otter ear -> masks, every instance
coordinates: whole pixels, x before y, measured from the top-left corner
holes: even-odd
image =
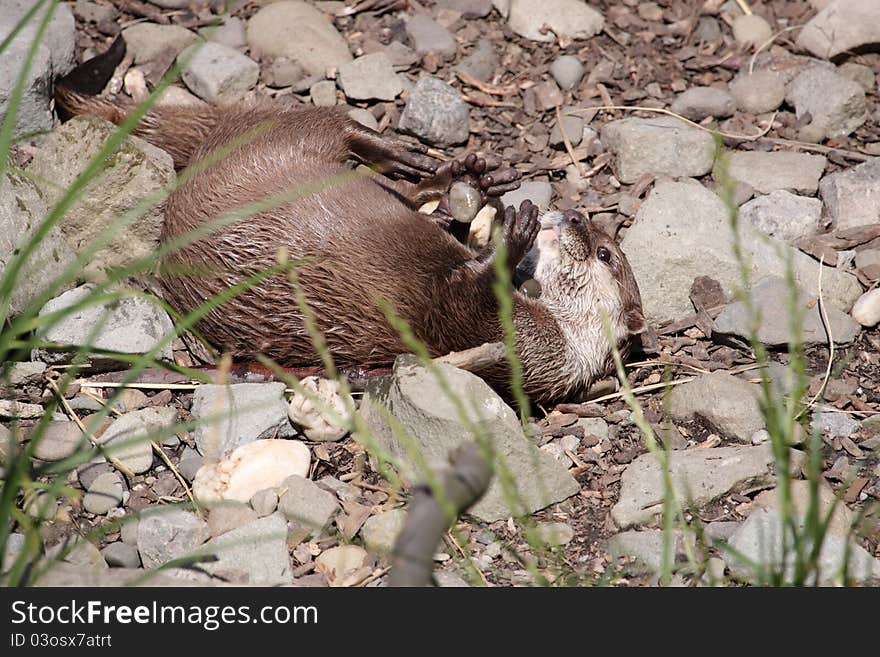
[[[626,309],[624,313],[624,318],[628,333],[631,335],[637,335],[646,332],[649,328],[641,308],[637,306],[633,306]]]

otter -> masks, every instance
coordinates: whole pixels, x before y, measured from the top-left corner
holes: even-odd
[[[293,191],[290,197],[217,229],[166,256],[160,281],[167,301],[184,314],[244,279],[277,266],[280,251],[296,262],[296,278],[313,320],[337,366],[344,368],[388,366],[409,348],[387,318],[384,304],[405,321],[433,357],[503,339],[494,286],[497,254],[492,243],[479,252],[466,247],[445,229],[449,218],[420,214],[416,208],[427,199],[442,197],[454,180],[464,179],[479,189],[484,201],[519,186],[516,170],[501,168],[499,158],[470,155],[443,164],[428,156],[424,147],[386,138],[332,109],[255,102],[233,107],[157,106],[150,110],[133,132],[171,153],[178,168],[204,162],[166,199],[163,241],[170,242],[250,204]],[[543,291],[537,300],[511,289],[517,353],[522,364],[524,390],[535,402],[574,400],[611,369],[611,349],[603,325],[602,314],[609,318],[614,344],[622,349],[646,327],[637,285],[626,258],[613,239],[575,210],[548,214],[539,222],[537,207],[526,200],[518,208],[506,207],[500,220],[509,273],[535,245],[532,275]],[[209,342],[241,359],[263,354],[286,367],[321,365],[287,274],[268,277],[205,316],[197,327]],[[92,113],[119,124],[134,106],[78,92],[63,80],[57,87],[57,102],[70,114]],[[500,390],[510,381],[506,366],[477,372]],[[378,169],[384,175],[364,176],[352,174],[350,159]]]

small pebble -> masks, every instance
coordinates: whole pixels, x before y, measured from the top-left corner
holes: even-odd
[[[250,501],[251,506],[259,517],[264,517],[269,515],[275,511],[277,507],[279,499],[276,489],[268,488],[259,491],[253,495]]]
[[[549,70],[554,79],[561,88],[565,90],[571,90],[579,84],[585,72],[585,67],[576,56],[569,55],[562,55],[555,60],[551,65]]]
[[[83,499],[83,506],[88,512],[98,515],[102,515],[121,504],[123,500],[124,485],[120,476],[115,472],[108,472],[97,477],[92,483]]]
[[[470,223],[479,211],[481,206],[480,193],[469,184],[461,181],[456,181],[451,187],[449,193],[449,199],[450,213],[456,221],[463,223]]]
[[[136,568],[141,566],[140,556],[137,549],[131,545],[123,542],[115,542],[109,544],[101,550],[101,554],[109,566],[113,567]]]
[[[854,320],[863,326],[868,327],[872,327],[880,323],[880,288],[876,288],[865,293],[857,300],[852,309],[851,315]]]
[[[772,35],[772,29],[768,22],[763,18],[755,14],[744,14],[734,19],[732,27],[733,29],[734,38],[739,44],[754,48],[760,47],[768,41]]]

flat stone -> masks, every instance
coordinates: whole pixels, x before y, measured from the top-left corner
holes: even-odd
[[[584,122],[582,117],[576,114],[570,112],[569,108],[563,108],[560,114],[562,120],[554,123],[551,133],[549,142],[552,147],[557,148],[563,148],[565,144],[564,137],[567,138],[571,146],[576,146],[581,143],[584,133]]]
[[[865,92],[869,93],[873,92],[877,85],[877,78],[872,69],[866,65],[853,62],[847,62],[836,68],[839,74],[859,84]]]
[[[30,69],[24,83],[23,94],[20,102],[12,135],[13,139],[50,131],[53,126],[53,115],[50,108],[51,99],[50,92],[53,74],[52,65],[52,54],[48,46],[40,44],[37,50]],[[26,58],[31,42],[20,37],[12,41],[0,55],[0,120],[5,120],[10,102],[21,71],[21,64]],[[0,33],[6,34],[4,22],[0,21]]]
[[[493,42],[487,39],[480,39],[475,49],[461,61],[458,68],[468,73],[477,79],[486,82],[492,81],[498,66],[498,59]]]
[[[188,482],[192,482],[195,478],[196,474],[203,464],[203,457],[195,449],[185,446],[181,456],[180,461],[177,465],[180,473]]]
[[[723,371],[717,371],[701,375],[692,381],[673,388],[668,397],[669,411],[673,418],[680,421],[689,421],[695,416],[700,417],[723,436],[734,438],[744,443],[749,443],[753,434],[766,426],[758,402],[761,391],[759,386],[747,382]]]
[[[513,206],[518,209],[524,200],[529,200],[538,207],[540,211],[545,211],[549,210],[553,191],[550,183],[543,181],[523,181],[518,189],[506,193],[502,195],[500,200],[503,207]]]
[[[797,75],[788,86],[787,101],[795,107],[797,117],[802,121],[810,119],[801,129],[802,133],[808,130],[816,139],[842,137],[850,134],[867,121],[868,111],[864,88],[856,82],[825,66],[815,66],[806,69]]]
[[[224,501],[211,506],[207,521],[211,536],[216,537],[254,521],[258,518],[257,512],[245,503],[232,501]]]
[[[570,543],[573,539],[575,535],[574,529],[569,524],[558,522],[541,522],[536,525],[536,531],[541,542],[550,546],[561,546]]]
[[[83,499],[83,507],[90,513],[98,515],[104,515],[114,508],[122,504],[124,489],[122,478],[115,472],[109,472],[99,476],[93,481]]]
[[[368,110],[361,108],[354,108],[347,113],[349,117],[368,128],[375,130],[378,130],[378,122],[373,114]]]
[[[726,298],[730,299],[741,284],[741,269],[733,251],[733,233],[729,219],[729,210],[718,196],[694,181],[659,182],[640,208],[622,244],[639,286],[645,313],[649,322],[657,324],[682,318],[694,312],[689,293],[694,279],[699,276],[709,276],[720,283]],[[808,294],[817,295],[818,269],[820,265],[807,255],[756,231],[745,222],[739,222],[743,250],[750,267],[750,278],[757,281],[771,276],[784,277],[790,258],[796,284]],[[823,296],[828,305],[848,310],[862,292],[861,284],[851,275],[826,266],[823,272]]]
[[[758,584],[771,582],[770,572],[781,573],[785,582],[792,582],[794,575],[794,542],[790,527],[784,524],[779,509],[755,508],[730,541],[731,551],[725,553],[724,558],[733,575],[741,579]],[[839,573],[844,563],[848,560],[847,576],[859,583],[868,583],[880,579],[880,560],[875,559],[858,544],[838,535],[827,533],[823,539],[818,558],[819,575],[811,574],[806,584],[831,585],[840,584]],[[795,521],[802,532],[805,523],[804,519],[796,516]],[[811,547],[809,538],[805,537],[806,545],[803,549],[807,555]],[[783,555],[783,545],[787,545],[787,551]],[[784,534],[788,534],[787,540],[783,541]]]
[[[875,288],[863,294],[855,303],[852,310],[852,318],[859,324],[866,327],[872,327],[880,323],[880,289]]]
[[[743,446],[668,451],[669,471],[677,498],[684,505],[691,504],[700,507],[728,493],[746,489],[752,486],[768,484],[774,481],[772,470],[774,459],[769,445]],[[663,473],[657,458],[651,454],[643,454],[628,465],[622,476],[620,499],[610,512],[615,523],[623,529],[647,522],[662,512],[664,493]]]
[[[340,507],[334,495],[321,488],[314,482],[298,475],[293,475],[284,480],[280,488],[279,502],[278,509],[288,520],[308,530],[315,536],[321,535],[329,526]]]
[[[873,158],[868,161],[851,168],[836,172],[824,177],[819,185],[819,191],[835,229],[846,229],[880,223],[880,158]]]
[[[799,196],[784,190],[777,190],[768,194],[760,196],[740,206],[740,217],[767,234],[795,246],[799,239],[816,234],[820,226],[822,211],[822,202],[814,198]]]
[[[389,554],[393,549],[395,542],[405,523],[407,514],[404,509],[399,508],[372,516],[368,518],[361,529],[361,535],[368,550],[381,554]]]
[[[324,551],[315,559],[317,571],[323,573],[331,586],[353,583],[349,581],[361,571],[368,562],[370,557],[367,551],[356,545],[340,545]]]
[[[854,433],[860,429],[860,422],[844,413],[831,412],[819,412],[815,413],[813,421],[814,427],[819,433],[832,437],[849,437]]]
[[[760,47],[766,43],[771,38],[773,31],[769,23],[762,17],[755,14],[743,14],[736,17],[733,22],[732,27],[734,38],[739,44],[754,48]]]
[[[466,142],[470,133],[470,123],[469,110],[460,92],[438,78],[427,76],[420,79],[411,93],[400,118],[399,129],[415,136],[430,144],[438,146],[449,146]]]
[[[107,449],[110,455],[114,456],[136,474],[144,473],[151,468],[153,461],[152,450],[148,436],[174,426],[177,421],[177,408],[147,408],[122,415],[102,434],[99,440]]]
[[[435,476],[447,466],[450,453],[462,443],[473,439],[473,434],[462,422],[456,407],[442,391],[434,377],[410,357],[402,356],[397,359],[392,376],[370,385],[358,411],[379,447],[398,461],[404,482],[424,481],[421,463],[425,464]],[[567,498],[578,491],[580,486],[554,458],[538,450],[524,434],[515,412],[481,379],[470,373],[444,364],[440,369],[449,386],[469,401],[469,420],[491,441],[510,474],[526,513],[530,513]],[[486,523],[508,518],[513,513],[497,476],[483,497],[468,512]],[[414,442],[402,442],[388,424],[382,407],[388,408]],[[423,457],[416,463],[410,454],[415,446]]]
[[[167,507],[154,513],[141,515],[138,525],[138,549],[145,568],[154,568],[175,559],[192,553],[211,536],[207,523],[200,519],[190,512]]]
[[[861,46],[880,42],[880,5],[874,0],[848,0],[830,3],[806,24],[800,32],[796,44],[819,58],[831,59],[845,52],[857,49]]]
[[[138,568],[141,564],[139,553],[135,547],[122,542],[115,542],[108,545],[101,550],[101,555],[110,567],[133,568]]]
[[[259,76],[259,65],[254,61],[233,48],[219,43],[210,42],[183,50],[177,62],[182,64],[181,78],[192,93],[210,103],[233,103],[242,99],[257,83]]]
[[[104,280],[109,270],[131,264],[154,254],[158,248],[163,222],[162,206],[141,208],[144,199],[160,192],[176,179],[172,158],[169,154],[137,137],[129,136],[106,162],[106,166],[92,176],[83,193],[65,213],[58,225],[70,251],[77,254],[100,237],[113,236],[108,244],[91,256],[81,275],[87,280]],[[28,169],[35,177],[40,195],[48,208],[55,206],[67,189],[86,169],[91,161],[116,131],[116,126],[105,120],[89,116],[80,116],[72,119],[53,132],[36,153]],[[129,299],[122,303],[148,305],[145,300]],[[128,213],[137,213],[136,218],[128,217]],[[137,330],[133,325],[127,332]]]
[[[324,76],[328,68],[337,68],[352,59],[345,39],[340,35],[326,15],[306,2],[286,0],[262,7],[247,23],[247,37],[249,46],[263,57],[284,57],[301,65],[309,75]]]
[[[427,15],[417,14],[406,21],[406,31],[413,49],[420,54],[426,54],[430,52],[436,52],[448,59],[454,57],[457,51],[456,41],[450,32]]]
[[[740,345],[747,345],[752,334],[753,312],[757,312],[760,318],[757,333],[758,340],[770,347],[784,347],[801,339],[804,344],[826,344],[829,338],[822,319],[816,297],[799,292],[798,307],[801,314],[800,335],[792,331],[793,318],[790,309],[793,292],[783,278],[769,277],[755,284],[750,293],[752,308],[751,312],[746,302],[737,302],[727,305],[714,321],[713,332],[723,336],[737,338]],[[848,315],[835,307],[827,307],[826,312],[835,344],[849,344],[859,335],[859,325]]]
[[[41,417],[44,412],[43,407],[39,405],[9,400],[0,400],[0,417],[4,418],[33,419]]]
[[[250,501],[251,506],[259,517],[264,517],[274,513],[277,508],[279,500],[277,492],[274,488],[267,488],[259,491],[253,495]]]
[[[317,82],[310,87],[310,99],[316,107],[331,107],[335,106],[337,102],[336,93],[336,86],[334,82],[327,80],[323,80]]]
[[[74,13],[68,4],[59,3],[55,7],[43,37],[43,43],[50,53],[50,63],[53,76],[61,76],[70,71],[76,64],[75,53],[76,34]],[[0,16],[0,34],[8,35],[34,6],[34,0],[3,0],[3,12]],[[30,47],[45,13],[46,4],[29,21],[10,44],[20,44],[26,47]]]
[[[645,174],[654,176],[663,175],[673,177],[694,177],[704,175],[712,170],[716,148],[711,134],[696,128],[674,117],[663,116],[654,118],[627,118],[608,123],[601,130],[601,141],[615,154],[617,177],[623,183],[634,183]]]
[[[149,22],[141,22],[133,25],[122,30],[122,35],[126,43],[127,50],[132,56],[136,65],[176,56],[187,47],[199,41],[198,35],[178,25],[161,25]]]
[[[200,422],[193,433],[199,453],[217,462],[226,453],[261,438],[272,436],[283,438],[294,434],[287,418],[287,404],[284,398],[285,385],[281,382],[236,384],[228,386],[206,385],[199,386],[194,392],[191,412],[193,419]]]
[[[273,586],[290,584],[293,580],[287,545],[287,522],[278,514],[273,514],[228,531],[221,536],[213,539],[199,549],[199,554],[213,554],[218,560],[202,563],[200,567],[212,574],[237,583],[255,586]]]
[[[730,90],[739,109],[752,114],[761,114],[778,109],[785,99],[786,91],[784,76],[774,71],[768,70],[756,70],[751,73],[743,73],[737,76],[730,84]]]
[[[574,39],[587,39],[599,33],[604,28],[604,18],[599,12],[590,7],[582,0],[510,0],[507,18],[509,27],[517,34],[533,41],[554,41],[556,37],[570,37]],[[550,26],[550,30],[546,32],[541,31],[544,25]]]
[[[690,120],[699,122],[708,117],[727,117],[732,115],[736,108],[736,101],[729,91],[713,87],[691,87],[678,96],[672,104],[670,110]]]
[[[650,572],[658,576],[662,573],[664,548],[664,531],[659,529],[650,529],[646,530],[629,530],[612,536],[608,541],[607,548],[612,561],[619,561],[625,558],[632,558],[635,562],[634,566],[628,566],[626,571],[635,573]],[[674,531],[672,539],[672,551],[671,556],[673,569],[678,563],[687,561],[687,551],[685,547],[686,538],[678,531]],[[690,541],[692,551],[694,542],[691,537]]]
[[[340,66],[337,78],[340,86],[347,97],[351,99],[362,100],[376,99],[390,101],[397,97],[403,90],[403,85],[394,70],[390,61],[385,53],[378,52],[365,55]]]
[[[786,190],[801,194],[815,194],[827,162],[825,156],[794,152],[735,151],[730,154],[728,166],[728,175],[734,179],[748,184],[759,194],[768,194],[777,190]]]
[[[72,455],[81,447],[89,443],[78,426],[75,422],[58,421],[51,422],[47,425],[34,449],[33,455],[40,460],[53,462],[62,460]]]
[[[247,40],[245,28],[245,23],[239,18],[231,16],[223,17],[223,25],[206,27],[200,30],[200,34],[208,40],[235,49],[243,48],[247,46]]]

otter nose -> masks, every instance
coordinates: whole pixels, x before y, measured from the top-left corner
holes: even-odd
[[[573,209],[569,209],[562,212],[563,220],[572,224],[576,224],[585,223],[586,219],[583,214]]]

